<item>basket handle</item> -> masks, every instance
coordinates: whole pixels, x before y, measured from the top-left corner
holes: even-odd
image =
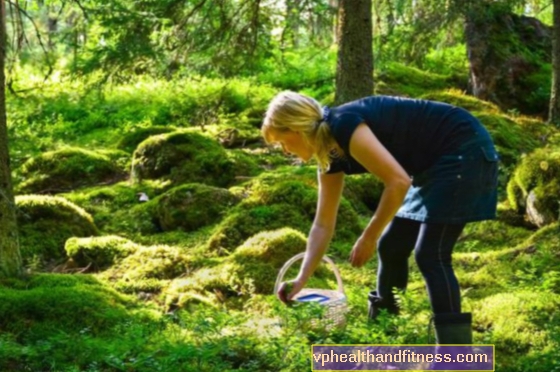
[[[279,272],[276,281],[274,288],[274,293],[276,294],[279,288],[279,287],[283,280],[286,273],[295,262],[303,258],[306,252],[302,252],[297,254],[288,260],[283,266]],[[332,260],[328,256],[324,255],[321,259],[326,262],[331,266],[336,277],[338,289],[337,290],[344,295],[344,289],[341,276],[336,266]]]

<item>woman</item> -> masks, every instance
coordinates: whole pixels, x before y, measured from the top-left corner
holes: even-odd
[[[262,133],[267,143],[280,144],[285,152],[296,155],[304,161],[315,158],[319,167],[318,181],[319,189],[318,208],[308,239],[306,254],[296,279],[289,283],[282,283],[277,294],[282,301],[289,301],[303,288],[321,260],[333,235],[345,174],[371,173],[379,178],[385,186],[376,211],[351,251],[350,262],[355,267],[362,267],[377,250],[378,260],[377,290],[369,293],[369,317],[374,319],[383,308],[392,313],[399,313],[393,289],[405,290],[408,279],[408,259],[412,251],[426,284],[434,317],[437,342],[441,344],[472,344],[471,313],[461,313],[460,289],[451,264],[452,250],[466,223],[496,217],[498,157],[490,136],[478,120],[465,110],[445,103],[385,96],[366,97],[334,108],[322,107],[315,99],[293,92],[281,92],[270,102],[262,128]],[[293,288],[288,294],[285,288]]]

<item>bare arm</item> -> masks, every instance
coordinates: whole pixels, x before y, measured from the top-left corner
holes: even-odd
[[[369,258],[376,247],[377,240],[385,228],[395,215],[402,203],[411,183],[410,177],[402,167],[377,138],[366,124],[360,124],[353,133],[350,143],[350,155],[359,162],[371,173],[379,178],[384,183],[385,187],[376,211],[352,252],[351,261],[356,266],[362,266]]]
[[[297,280],[306,282],[313,273],[319,264],[326,250],[335,230],[337,214],[342,192],[344,181],[344,173],[341,172],[333,174],[319,174],[319,194],[317,212],[308,239],[306,253]]]
[[[344,173],[341,172],[333,174],[318,174],[319,192],[316,215],[308,237],[306,252],[297,278],[292,282],[294,286],[286,297],[284,293],[285,284],[280,287],[278,293],[279,298],[285,302],[289,300],[303,288],[310,277],[318,266],[329,244],[334,232],[336,224],[336,219],[344,182]]]

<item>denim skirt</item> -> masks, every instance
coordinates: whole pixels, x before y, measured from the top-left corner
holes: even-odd
[[[396,216],[424,222],[458,224],[496,218],[499,156],[489,135],[483,127],[476,125],[472,137],[464,142],[459,148],[451,153],[440,156],[428,169],[421,173],[413,176],[413,181],[403,203]]]

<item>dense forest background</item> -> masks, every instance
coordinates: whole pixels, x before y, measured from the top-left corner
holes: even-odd
[[[383,185],[371,175],[347,177],[336,235],[328,252],[341,271],[350,309],[345,329],[325,330],[311,326],[319,310],[312,307],[284,307],[272,294],[277,272],[288,259],[303,250],[316,208],[316,165],[302,164],[263,144],[259,130],[268,101],[278,92],[288,89],[308,94],[331,106],[369,93],[441,100],[469,109],[489,129],[501,154],[499,218],[469,225],[459,240],[454,263],[463,290],[464,308],[473,313],[475,343],[495,344],[497,371],[560,371],[560,249],[560,149],[557,38],[560,28],[559,1],[487,0],[284,0],[34,1],[2,0],[1,55],[0,142],[0,371],[308,371],[311,344],[431,344],[430,309],[420,273],[411,260],[411,289],[398,297],[404,310],[400,317],[383,317],[380,325],[367,324],[366,297],[375,283],[376,261],[356,270],[346,263],[350,249],[375,209]],[[334,288],[336,282],[332,271],[320,268],[310,285]]]

